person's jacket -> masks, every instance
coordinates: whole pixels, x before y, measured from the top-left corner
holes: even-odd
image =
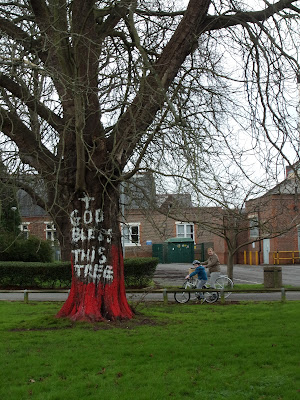
[[[220,272],[220,262],[218,258],[217,254],[214,253],[212,256],[209,256],[208,260],[203,262],[202,261],[202,265],[206,265],[206,266],[209,270],[210,273],[215,272]]]
[[[190,275],[190,277],[192,277],[196,275],[196,274],[198,275],[198,279],[201,280],[207,280],[207,275],[204,267],[203,266],[200,266],[196,267],[195,271],[193,271]]]

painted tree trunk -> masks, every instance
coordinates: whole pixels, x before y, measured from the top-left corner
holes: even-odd
[[[71,290],[67,300],[56,317],[67,317],[73,320],[100,321],[105,320],[128,319],[133,317],[133,313],[127,301],[124,280],[124,265],[121,244],[121,238],[118,220],[119,215],[118,201],[114,201],[109,195],[103,196],[89,196],[84,193],[72,202],[75,207],[70,213],[71,240],[72,246],[71,254],[72,266],[72,281]],[[103,202],[103,197],[110,200]]]

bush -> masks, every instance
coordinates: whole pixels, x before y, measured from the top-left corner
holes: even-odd
[[[128,287],[143,287],[148,286],[152,282],[155,271],[159,260],[156,258],[152,258],[132,258],[124,260],[124,265],[125,285]]]
[[[29,239],[19,238],[14,238],[12,235],[4,234],[0,236],[0,261],[12,261],[35,262],[51,262],[53,259],[53,252],[51,244],[49,241],[42,240],[34,236],[29,237]]]

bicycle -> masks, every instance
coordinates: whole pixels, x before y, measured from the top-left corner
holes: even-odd
[[[224,298],[228,298],[231,294],[232,293],[229,289],[233,289],[234,284],[232,280],[226,275],[221,275],[216,279],[215,284],[215,288],[221,291],[222,290],[226,290],[224,293]],[[230,291],[227,291],[228,290]]]
[[[228,290],[232,289],[234,285],[232,280],[226,275],[220,275],[215,282],[215,289],[218,289],[218,292],[202,292],[204,297],[201,302],[215,303],[220,297],[221,290]],[[185,303],[189,301],[191,297],[191,294],[195,294],[195,299],[199,299],[199,294],[196,292],[191,292],[188,290],[197,288],[197,279],[191,278],[183,282],[182,288],[186,290],[174,293],[174,297],[176,302],[181,303]],[[224,298],[228,298],[232,292],[226,291],[224,294]],[[211,288],[208,282],[203,287],[203,289],[207,288],[207,289]]]
[[[195,296],[194,300],[200,300],[202,304],[203,303],[205,302],[209,303],[213,303],[217,301],[219,297],[218,292],[193,292],[189,291],[192,289],[197,289],[197,283],[198,279],[190,278],[185,280],[182,286],[183,291],[177,292],[174,293],[174,297],[176,302],[183,304],[183,303],[187,303],[191,298],[191,294]],[[209,289],[209,288],[206,283],[202,288],[203,289]],[[199,297],[202,296],[204,297]]]

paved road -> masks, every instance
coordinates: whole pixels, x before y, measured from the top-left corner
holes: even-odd
[[[161,285],[174,285],[176,286],[181,285],[189,269],[189,264],[179,264],[158,264],[154,280],[157,283]],[[258,266],[238,265],[234,265],[233,279],[235,284],[241,283],[262,284],[264,281],[264,267],[260,265]],[[280,266],[282,269],[282,277],[283,285],[290,285],[300,287],[300,265],[288,265],[284,266]],[[223,264],[221,267],[221,272],[225,274],[227,273],[227,267]]]
[[[189,264],[159,264],[156,271],[154,278],[155,283],[161,287],[170,286],[181,286],[185,276],[188,272]],[[234,283],[246,283],[261,284],[264,280],[264,273],[263,266],[256,266],[234,265]],[[296,287],[300,287],[300,265],[290,265],[286,266],[282,266],[282,279],[284,285],[291,285]],[[232,294],[228,300],[232,301],[251,300],[257,301],[262,300],[266,301],[270,300],[280,300],[282,294],[278,293],[271,294],[267,293],[254,294]],[[44,294],[36,293],[29,293],[29,301],[65,301],[68,295],[67,293],[48,293]],[[0,293],[0,300],[24,301],[24,293]],[[142,297],[146,300],[155,301],[163,301],[162,294],[148,294]],[[300,300],[300,292],[286,293],[287,300]],[[130,300],[139,301],[141,296],[128,293],[127,296]],[[168,294],[169,302],[174,300],[173,294]],[[226,273],[226,266],[221,267],[221,273]]]

